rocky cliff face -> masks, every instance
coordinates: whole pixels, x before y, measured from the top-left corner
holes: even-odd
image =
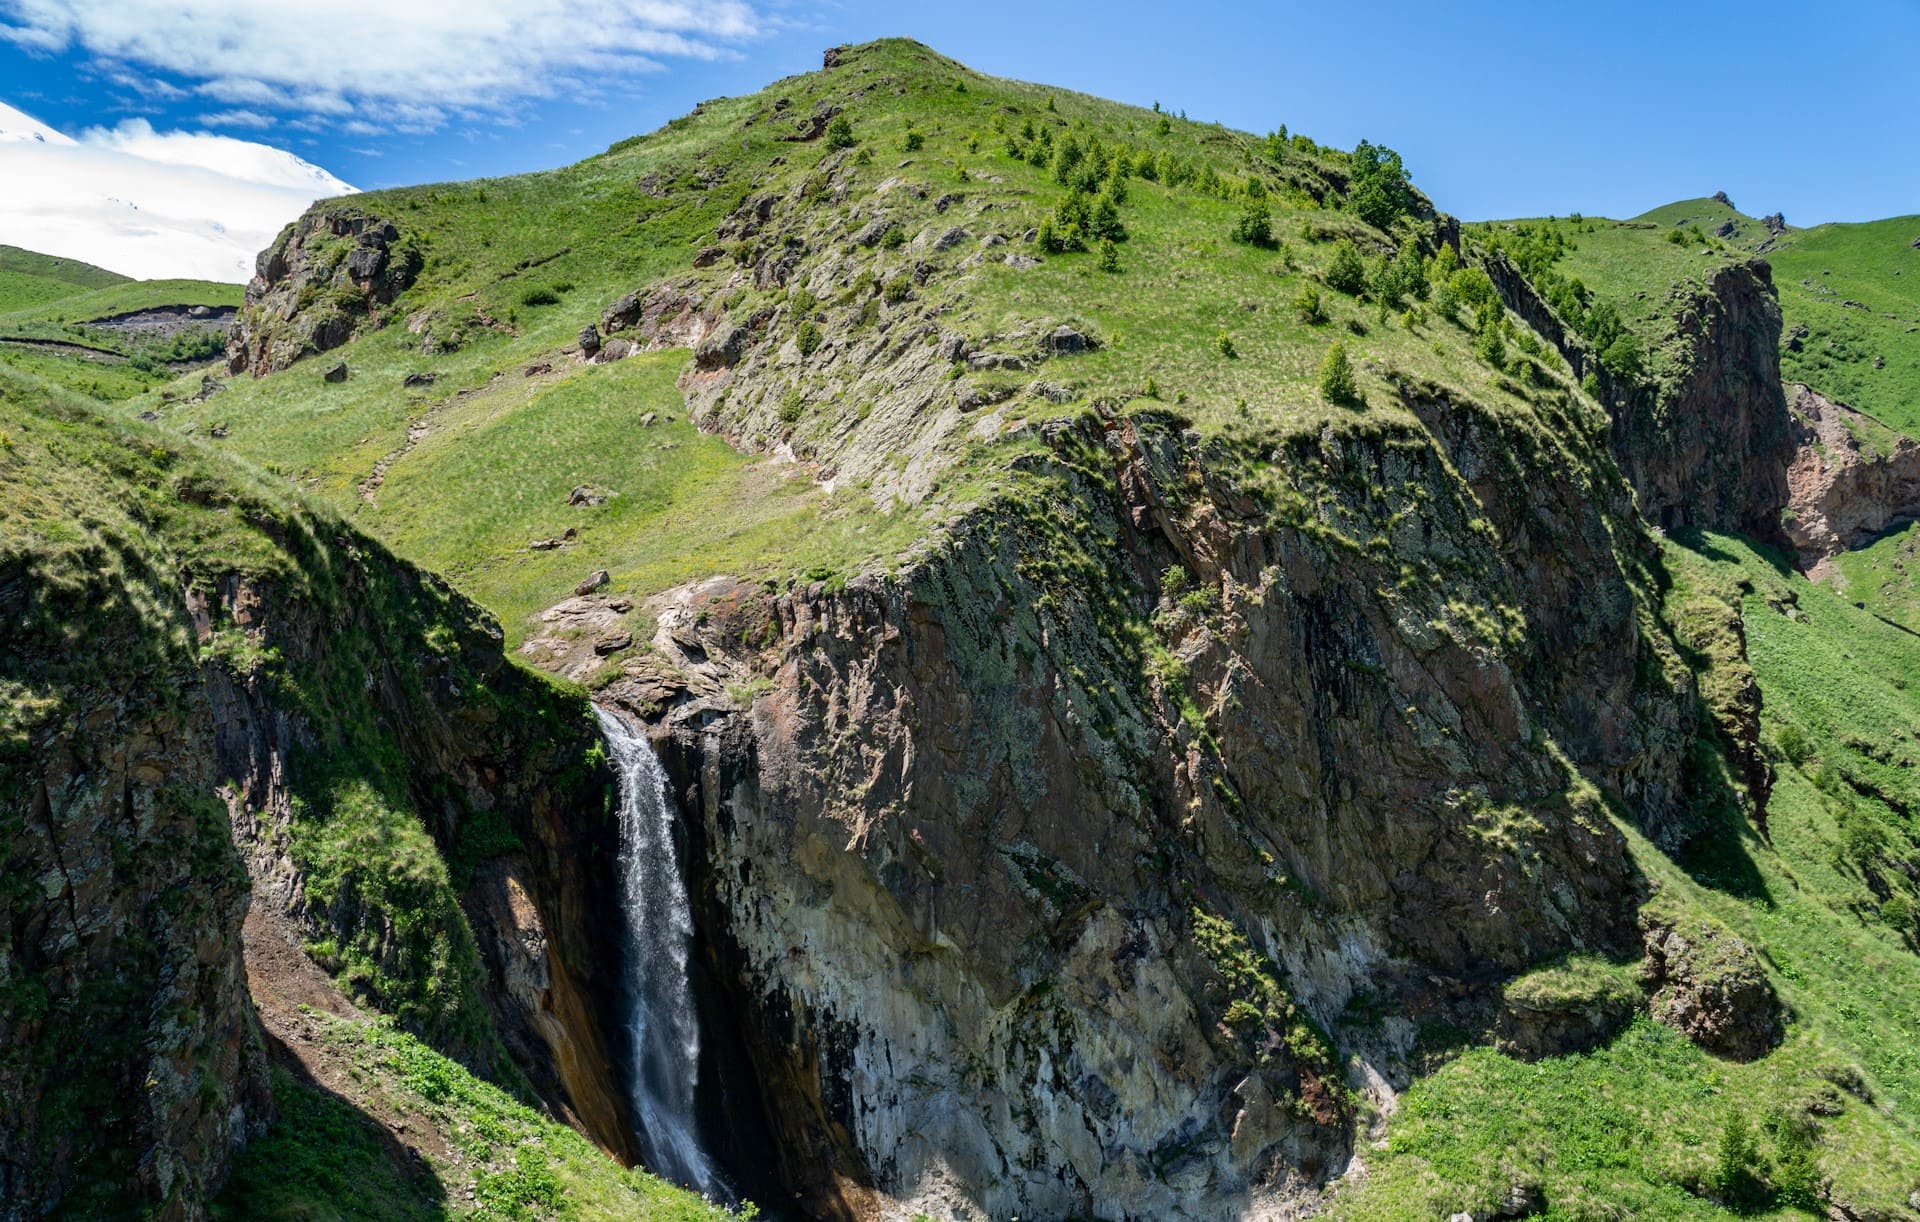
[[[240,932],[250,902],[272,910],[349,993],[630,1156],[630,1125],[608,1034],[619,1030],[620,946],[598,936],[617,838],[587,706],[506,663],[496,627],[465,600],[341,526],[277,502],[232,472],[146,437],[138,442],[84,412],[39,414],[0,392],[7,430],[0,477],[8,527],[0,551],[0,823],[0,1096],[0,1216],[201,1216],[236,1150],[267,1121],[266,1063],[248,996]]]
[[[1788,472],[1790,503],[1782,524],[1803,568],[1816,568],[1838,553],[1865,545],[1884,532],[1920,518],[1920,445],[1802,384],[1791,385],[1791,405],[1800,443]]]
[[[412,283],[424,263],[420,251],[393,223],[343,204],[310,209],[261,253],[242,308],[230,332],[228,359],[230,373],[250,372],[256,377],[286,368],[302,358],[340,347],[363,328],[386,325],[382,310]]]
[[[0,690],[26,700],[7,704],[0,749],[0,895],[0,1095],[11,1102],[0,1120],[0,1217],[39,1217],[63,1207],[79,1217],[150,1211],[161,1217],[193,1218],[224,1177],[230,1154],[265,1125],[269,1112],[265,1064],[241,969],[240,925],[248,902],[247,877],[232,848],[216,789],[223,775],[214,745],[215,712],[184,639],[184,615],[177,606],[157,634],[140,631],[139,613],[153,591],[107,567],[80,585],[59,580],[11,548],[0,556],[0,620],[9,644],[0,653]],[[74,625],[86,625],[85,647],[123,664],[114,682],[82,680],[59,661]]]
[[[1764,260],[1723,268],[1676,310],[1672,325],[1684,348],[1672,375],[1644,384],[1625,383],[1604,369],[1582,340],[1568,329],[1507,257],[1497,254],[1483,264],[1509,307],[1560,349],[1578,375],[1596,374],[1612,419],[1613,456],[1633,486],[1642,515],[1667,530],[1694,527],[1737,532],[1770,542],[1783,542],[1779,514],[1790,500],[1785,470],[1795,454],[1796,430],[1788,412],[1779,369],[1781,317],[1769,266]]]
[[[917,1210],[1124,1217],[1275,1216],[1351,1165],[1354,1117],[1390,1105],[1427,1021],[1487,1028],[1496,1005],[1485,985],[1572,946],[1632,947],[1638,884],[1594,781],[1659,833],[1676,826],[1693,699],[1667,643],[1642,629],[1645,540],[1632,533],[1627,489],[1600,472],[1601,423],[1568,417],[1559,443],[1429,388],[1407,387],[1414,418],[1278,442],[1285,489],[1247,484],[1233,455],[1163,422],[1085,416],[1053,430],[1031,468],[1054,482],[1042,508],[983,510],[902,575],[775,591],[716,581],[661,602],[655,648],[606,694],[652,720],[692,825],[693,879],[709,954],[767,1100],[788,1180],[822,1216],[907,1217]]]

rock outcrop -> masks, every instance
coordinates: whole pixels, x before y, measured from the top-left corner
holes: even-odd
[[[1798,383],[1791,385],[1791,408],[1799,433],[1799,446],[1788,472],[1790,501],[1782,523],[1803,569],[1815,569],[1840,552],[1863,546],[1887,531],[1920,519],[1920,445],[1858,412]]]
[[[1579,336],[1572,332],[1504,254],[1496,253],[1482,262],[1507,306],[1562,352],[1577,376],[1596,375],[1612,420],[1611,439],[1614,457],[1633,486],[1642,516],[1666,530],[1695,527],[1741,533],[1772,543],[1783,543],[1779,516],[1789,499],[1786,470],[1794,455],[1796,433],[1781,382],[1779,355],[1781,316],[1768,264],[1760,259],[1720,268],[1705,285],[1676,305],[1672,325],[1679,349],[1672,373],[1649,382],[1629,382],[1608,371]]]
[[[139,578],[105,567],[82,581],[56,579],[28,554],[0,552],[0,690],[9,694],[0,726],[0,911],[0,1099],[0,1217],[153,1215],[194,1219],[225,1177],[231,1153],[263,1130],[270,1113],[265,1057],[247,996],[239,933],[249,897],[247,876],[235,854],[216,792],[223,776],[215,743],[215,712],[186,642],[178,604],[159,633],[144,632],[136,611],[150,596]],[[73,625],[86,625],[86,649],[119,661],[117,675],[79,673],[60,661]],[[53,703],[55,716],[34,716],[37,701]]]
[[[382,309],[412,284],[425,262],[417,246],[401,238],[400,230],[391,222],[341,203],[314,207],[283,230],[273,244],[262,252],[228,341],[228,364],[231,374],[250,372],[256,377],[287,368],[300,359],[338,348],[363,329],[382,326],[388,321]]]
[[[1645,953],[1644,980],[1653,1017],[1710,1051],[1736,1061],[1749,1061],[1764,1055],[1779,1043],[1782,1034],[1781,1007],[1759,958],[1752,948],[1730,931],[1699,918],[1684,920],[1650,911],[1644,930]]]

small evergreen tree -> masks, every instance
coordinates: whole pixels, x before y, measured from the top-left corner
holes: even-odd
[[[1220,355],[1230,360],[1238,358],[1237,348],[1231,335],[1226,332],[1220,332],[1216,338],[1215,346]]]
[[[1357,383],[1352,365],[1343,342],[1336,340],[1329,347],[1321,364],[1319,386],[1322,398],[1330,404],[1344,405],[1356,402],[1358,396]]]
[[[1343,239],[1336,244],[1333,259],[1325,278],[1328,286],[1340,292],[1357,297],[1364,291],[1366,280],[1366,269],[1358,252],[1351,241]]]
[[[1118,247],[1113,239],[1102,239],[1098,266],[1101,271],[1109,273],[1118,273],[1122,271]]]
[[[1507,356],[1499,328],[1495,326],[1486,326],[1481,328],[1474,349],[1476,357],[1496,370],[1504,370],[1507,363]]]
[[[856,141],[850,119],[843,113],[834,117],[828,124],[825,134],[828,150],[839,150],[852,147]]]
[[[1258,247],[1270,247],[1273,243],[1270,211],[1264,196],[1250,196],[1244,203],[1236,220],[1231,236],[1234,241]]]
[[[1299,320],[1310,325],[1318,325],[1327,321],[1327,317],[1318,287],[1310,282],[1302,286],[1293,304],[1295,313]]]

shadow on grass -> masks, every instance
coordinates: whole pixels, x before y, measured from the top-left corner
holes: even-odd
[[[312,1080],[280,1041],[269,1031],[266,1036],[273,1063],[272,1086],[276,1117],[265,1137],[255,1140],[236,1162],[226,1187],[212,1205],[212,1217],[225,1220],[314,1218],[427,1220],[448,1216],[447,1193],[429,1163],[353,1102]]]

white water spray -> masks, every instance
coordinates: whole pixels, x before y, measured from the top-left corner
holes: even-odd
[[[630,1099],[644,1162],[653,1172],[703,1194],[718,1187],[713,1167],[698,1141],[694,1109],[700,1034],[687,970],[693,919],[672,836],[673,809],[665,774],[647,739],[611,712],[595,708],[620,784],[619,880],[626,928],[629,1001],[628,1026],[632,1048]]]

